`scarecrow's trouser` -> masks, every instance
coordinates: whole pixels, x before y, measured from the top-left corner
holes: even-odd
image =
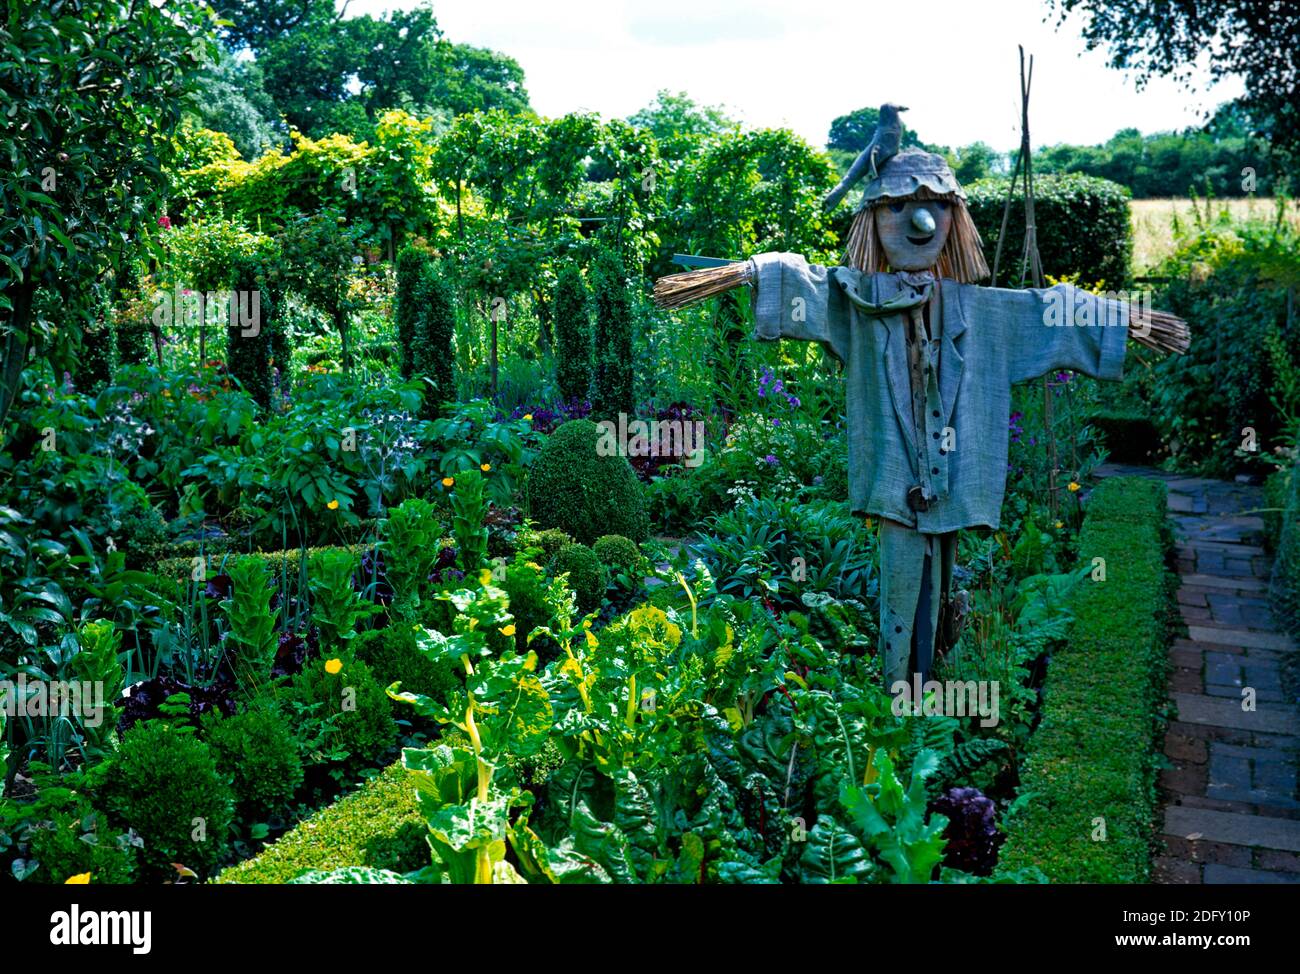
[[[881,613],[880,656],[886,692],[899,680],[910,683],[912,673],[919,673],[924,684],[932,669],[940,605],[947,598],[955,557],[956,532],[934,535],[922,534],[913,528],[882,518],[880,527]]]

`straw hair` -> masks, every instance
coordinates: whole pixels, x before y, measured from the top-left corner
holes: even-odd
[[[876,232],[875,209],[882,205],[913,200],[940,200],[949,202],[952,216],[948,237],[933,269],[936,277],[951,279],[961,283],[975,283],[991,275],[983,254],[981,239],[964,201],[955,194],[939,194],[923,186],[906,197],[883,197],[859,209],[852,222],[842,263],[865,272],[888,272],[890,266]]]

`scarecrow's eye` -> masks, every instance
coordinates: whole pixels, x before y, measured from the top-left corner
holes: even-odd
[[[889,203],[889,208],[896,213],[901,213],[904,208],[904,204],[899,202]]]
[[[949,206],[949,202],[945,200],[938,200],[934,202],[940,210],[946,211]]]

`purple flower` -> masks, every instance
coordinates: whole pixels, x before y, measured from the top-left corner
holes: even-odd
[[[772,454],[768,454],[763,458],[766,463],[770,466],[776,466],[779,462],[776,456]]]

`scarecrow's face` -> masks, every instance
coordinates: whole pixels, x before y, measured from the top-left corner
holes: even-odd
[[[876,231],[878,238],[891,267],[896,270],[911,271],[926,270],[934,266],[947,240],[951,221],[951,203],[941,200],[887,199],[875,208]]]

